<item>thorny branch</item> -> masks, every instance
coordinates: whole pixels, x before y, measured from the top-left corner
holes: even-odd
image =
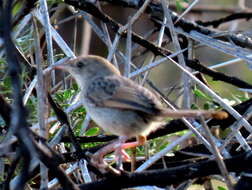
[[[235,85],[241,88],[249,88],[252,86],[251,85],[244,81],[242,81],[236,77],[231,77],[219,72],[211,70],[196,61],[186,60],[186,65],[191,68],[201,72],[210,76],[214,78],[214,80],[218,80],[226,82],[230,84]],[[107,23],[116,33],[121,26],[121,25],[100,10],[91,3],[87,2],[80,3],[80,4],[72,0],[66,0],[66,3],[68,3],[87,12],[101,20],[105,23]],[[132,38],[133,42],[137,43],[156,54],[157,55],[168,56],[172,54],[173,53],[168,50],[157,46],[151,42],[144,39],[140,36],[133,32],[132,33]],[[195,28],[191,27],[191,28],[196,30],[199,31],[204,30],[199,27],[199,30],[196,26]],[[121,36],[126,37],[127,32],[121,34],[123,35]],[[188,24],[185,26],[190,26],[193,25],[187,22],[186,22],[184,22]],[[204,34],[208,34],[205,30]]]
[[[54,167],[55,165],[52,159],[53,154],[51,152],[51,156],[46,153],[42,146],[36,143],[32,134],[28,128],[28,125],[26,121],[27,115],[26,109],[24,107],[22,99],[21,86],[20,80],[21,68],[16,57],[15,52],[15,48],[10,35],[11,27],[11,11],[12,1],[8,1],[5,5],[1,7],[3,15],[2,19],[4,22],[4,29],[3,33],[7,60],[8,64],[8,72],[11,79],[12,85],[12,90],[13,102],[11,114],[12,117],[11,122],[11,128],[13,131],[14,135],[16,135],[19,141],[23,159],[24,159],[24,163],[23,167],[21,171],[21,177],[16,185],[19,189],[23,189],[28,179],[30,160],[31,162],[32,155],[37,155],[40,160],[49,168],[54,168],[55,169],[51,170],[54,175],[57,176],[61,183],[64,188],[76,190],[78,189],[68,177],[64,174],[60,168]]]
[[[144,185],[152,185],[165,186],[174,184],[178,184],[182,182],[186,179],[193,179],[198,177],[202,177],[210,175],[219,174],[220,172],[218,166],[214,160],[210,160],[206,161],[201,161],[195,164],[190,164],[178,167],[171,168],[167,169],[148,171],[139,173],[135,173],[129,174],[125,173],[120,176],[108,177],[100,181],[81,185],[80,188],[82,190],[96,189],[98,190],[106,188],[107,189],[118,189]],[[246,169],[246,164],[249,164],[251,160],[251,151],[238,156],[225,160],[225,163],[229,171],[238,172],[242,169]],[[238,166],[239,162],[244,162]],[[238,189],[235,187],[236,190]]]

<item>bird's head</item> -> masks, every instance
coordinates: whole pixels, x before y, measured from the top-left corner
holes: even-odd
[[[88,82],[97,77],[100,77],[112,75],[120,75],[119,71],[114,65],[104,58],[99,56],[90,55],[88,56],[81,56],[71,60],[66,63],[60,64],[54,66],[55,69],[61,69],[70,73],[74,78],[77,82],[80,87],[83,88]]]

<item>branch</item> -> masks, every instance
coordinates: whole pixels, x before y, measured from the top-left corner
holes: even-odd
[[[242,19],[246,19],[247,21],[251,19],[252,17],[252,13],[234,13],[225,17],[210,21],[208,21],[204,22],[199,20],[200,21],[196,21],[196,23],[202,26],[214,26],[212,27],[216,28],[221,24],[235,20]]]
[[[118,23],[110,17],[97,8],[95,5],[89,2],[85,1],[69,0],[65,0],[65,4],[66,3],[82,10],[92,15],[98,19],[105,23],[106,23],[116,34],[121,26],[122,28],[122,25]],[[133,42],[137,43],[153,52],[156,55],[167,55],[167,56],[172,54],[172,52],[171,52],[166,49],[159,47],[152,43],[151,43],[144,39],[139,35],[134,32],[132,32],[132,38]],[[126,38],[127,36],[127,31],[123,31],[121,35]]]
[[[0,95],[0,106],[1,104],[0,114],[4,120],[6,124],[7,128],[9,126],[10,122],[11,108],[9,104],[7,103],[2,95]]]
[[[15,47],[12,41],[10,33],[11,33],[11,14],[12,0],[10,0],[5,4],[5,7],[1,7],[2,16],[1,20],[3,20],[3,32],[4,44],[6,55],[8,66],[8,73],[10,77],[12,86],[12,90],[13,102],[11,113],[11,121],[10,125],[15,134],[20,142],[20,151],[23,152],[24,164],[21,170],[21,175],[20,179],[16,185],[21,189],[23,189],[26,182],[28,180],[27,177],[29,165],[30,163],[31,153],[28,148],[23,141],[21,131],[25,127],[27,126],[26,117],[26,111],[23,105],[22,100],[21,85],[20,80],[21,68],[19,64],[16,56]]]
[[[129,173],[131,174],[124,173],[120,176],[116,176],[108,177],[105,179],[100,180],[96,182],[80,185],[81,190],[97,189],[95,190],[110,189],[116,189],[127,188],[136,186],[149,185],[153,185],[164,186],[181,183],[187,180],[211,175],[220,174],[220,171],[217,165],[215,160],[208,160],[206,161],[201,161],[197,163],[185,165],[183,166],[165,169],[155,170],[143,172],[135,173]],[[241,173],[243,170],[247,169],[250,164],[252,160],[252,153],[248,152],[228,159],[224,160],[228,170],[231,172]]]
[[[66,125],[68,129],[70,141],[72,142],[75,148],[78,152],[81,152],[81,148],[79,144],[79,142],[76,138],[72,129],[66,113],[61,109],[60,105],[59,105],[55,102],[54,101],[49,93],[48,94],[48,100],[51,106],[54,111],[57,118],[61,123],[62,125]]]
[[[16,56],[15,46],[14,45],[11,38],[11,26],[12,0],[9,0],[4,7],[0,7],[3,14],[1,20],[3,20],[4,26],[3,34],[4,40],[4,44],[8,66],[8,73],[11,79],[12,91],[13,103],[11,115],[11,129],[17,137],[20,144],[20,150],[24,159],[24,164],[22,169],[20,178],[15,186],[19,189],[23,189],[25,184],[28,179],[30,162],[33,155],[35,155],[49,168],[53,168],[52,172],[59,180],[62,185],[64,189],[78,190],[78,187],[73,183],[71,179],[67,177],[59,167],[55,167],[55,164],[52,159],[55,157],[50,157],[52,154],[52,152],[43,150],[44,146],[38,144],[35,140],[30,130],[29,130],[26,118],[27,118],[26,110],[23,104],[22,98],[20,77],[21,73],[21,68]]]
[[[194,30],[205,35],[212,35],[217,33],[215,31],[204,27],[192,22],[182,18],[175,25],[183,29],[184,31],[189,32]],[[146,13],[151,14],[152,17],[155,18],[159,19],[161,21],[163,17],[163,12],[162,7],[160,1],[152,1],[146,10]],[[127,0],[129,1],[121,0],[100,0],[102,1],[111,3],[111,4],[123,7],[128,7],[137,9],[142,5],[143,1],[139,0]],[[252,49],[252,44],[250,40],[245,40],[236,35],[228,34],[227,35],[222,37],[221,39],[227,41],[230,39],[236,44],[242,47],[248,48]],[[178,20],[178,15],[177,17],[176,13],[172,12],[173,21],[174,20]],[[65,3],[70,2],[75,0],[67,0]]]
[[[81,2],[73,0],[66,0],[65,3],[67,3],[83,10],[94,16],[99,19],[103,22],[108,24],[114,32],[118,33],[117,32],[122,25],[118,23],[110,17],[96,7],[94,4],[84,1]],[[213,70],[207,68],[199,63],[197,65],[195,64],[191,64],[194,63],[190,60],[186,59],[186,65],[191,68],[201,72],[214,78],[214,79],[218,79],[241,88],[251,88],[250,84],[235,77],[231,77],[221,73],[217,72],[218,71],[213,72]],[[171,55],[173,53],[168,50],[164,48],[156,46],[155,44],[144,39],[140,36],[133,32],[132,33],[132,39],[134,42],[139,44],[149,50],[156,55],[167,56]],[[196,30],[201,32],[205,34],[211,34],[213,33],[209,30],[191,23],[182,19],[182,20],[178,21],[184,26],[184,29],[189,30]],[[119,1],[117,2],[112,2],[116,4],[116,5],[122,3],[122,6],[126,3],[126,6],[132,7],[136,8],[136,5],[124,2],[125,1],[121,2]],[[122,33],[122,37],[126,37],[127,32],[125,31],[126,32]],[[153,7],[152,3],[150,3],[149,7]]]
[[[219,72],[216,71],[208,68],[201,64],[200,63],[198,60],[188,60],[186,64],[189,67],[197,71],[207,75],[213,78],[213,80],[217,80],[222,81],[240,88],[252,88],[252,85],[238,78],[233,76],[229,76],[223,73]]]

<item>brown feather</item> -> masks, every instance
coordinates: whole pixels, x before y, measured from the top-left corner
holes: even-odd
[[[102,77],[95,79],[93,83],[90,84],[87,95],[89,99],[93,101],[97,106],[114,108],[125,109],[140,111],[150,114],[156,115],[161,108],[161,104],[155,95],[147,89],[138,85],[131,81],[123,77],[113,76],[106,77]]]

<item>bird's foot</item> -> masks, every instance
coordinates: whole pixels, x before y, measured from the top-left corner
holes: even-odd
[[[107,163],[103,160],[103,155],[102,157],[98,151],[97,153],[96,153],[91,156],[91,160],[90,161],[93,166],[97,168],[100,172],[104,174],[109,172],[110,173],[114,174],[115,175],[120,175],[121,173],[121,171],[117,169],[114,168]]]
[[[109,144],[102,148],[94,154],[91,157],[91,164],[98,169],[103,173],[111,172],[112,173],[118,175],[120,175],[122,170],[123,170],[122,166],[122,162],[125,161],[129,162],[130,160],[131,162],[130,156],[126,153],[124,149],[135,147],[139,145],[143,145],[145,143],[146,139],[144,136],[138,136],[136,142],[125,143],[125,142],[127,139],[127,137],[123,136],[122,135],[119,139],[110,144]],[[107,154],[114,151],[115,151],[115,157],[117,161],[117,165],[119,169],[116,169],[114,168],[104,161],[103,157]]]
[[[131,159],[127,152],[123,149],[119,148],[117,150],[116,148],[114,155],[115,153],[115,160],[117,161],[121,159],[123,162],[131,162]]]

